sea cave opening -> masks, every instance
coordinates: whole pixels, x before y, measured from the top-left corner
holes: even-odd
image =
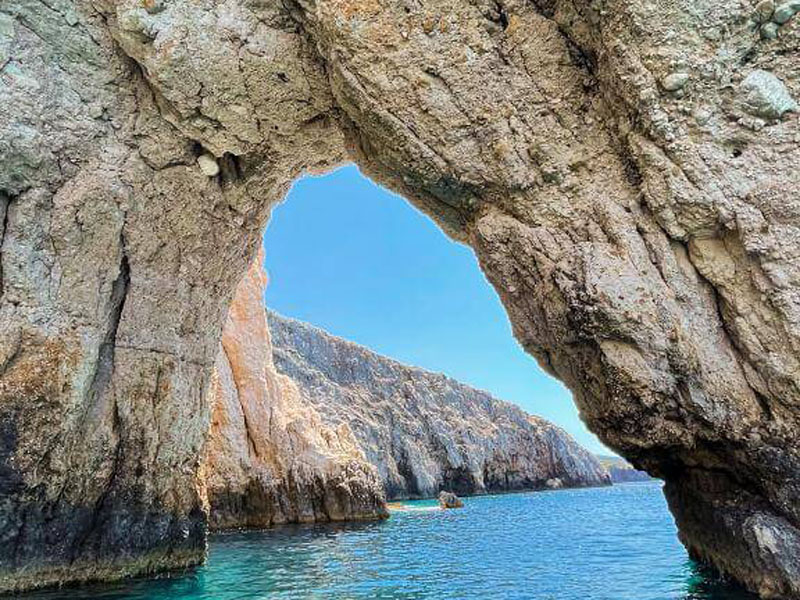
[[[261,288],[260,306],[267,306],[270,351],[282,398],[269,414],[272,453],[286,452],[277,430],[283,427],[294,456],[279,467],[254,459],[250,467],[275,482],[220,495],[218,515],[212,493],[212,527],[226,530],[238,525],[270,527],[262,533],[220,534],[211,538],[211,571],[222,559],[237,575],[267,589],[300,591],[311,586],[336,596],[361,597],[380,585],[386,598],[447,596],[447,585],[462,586],[464,597],[482,597],[499,587],[518,588],[524,581],[540,598],[568,583],[577,587],[572,597],[606,597],[634,589],[637,598],[651,597],[639,583],[657,581],[655,597],[728,598],[731,591],[690,561],[678,539],[658,482],[626,466],[582,424],[568,389],[541,369],[515,341],[501,301],[481,271],[471,249],[448,238],[427,216],[348,165],[325,175],[301,178],[274,211],[263,237],[267,285]],[[444,489],[467,497],[468,510],[440,522],[436,494]],[[246,454],[259,454],[257,414],[234,401],[248,438]],[[375,478],[389,501],[390,519],[375,523],[369,477]],[[474,557],[458,568],[447,559],[447,548],[466,543]],[[591,477],[593,460],[614,474],[615,486]],[[595,596],[584,591],[608,572],[614,572]],[[519,409],[545,418],[530,417],[520,434]],[[411,544],[415,549],[394,557],[392,548]],[[296,447],[298,440],[312,448],[313,459]],[[311,423],[323,434],[298,434]],[[375,471],[365,475],[355,463],[364,462]],[[250,571],[253,559],[260,564],[258,574]],[[280,411],[295,415],[281,422]],[[242,393],[236,382],[232,394]]]
[[[16,2],[0,11],[0,113],[0,532],[0,594],[170,572],[165,578],[126,582],[109,594],[121,598],[361,597],[380,598],[733,598],[698,571],[689,553],[766,598],[799,597],[800,489],[797,480],[797,210],[796,80],[791,55],[797,2],[704,5],[697,14],[647,3],[445,2],[209,2],[145,0],[64,3]],[[460,264],[417,232],[392,247],[402,215],[380,218],[364,207],[348,217],[345,198],[313,210],[323,223],[315,234],[309,216],[290,238],[322,254],[310,259],[328,278],[314,281],[309,265],[284,275],[279,244],[267,243],[276,309],[334,332],[266,312],[263,261],[252,262],[271,210],[299,174],[327,170],[349,158],[471,248],[500,299],[522,347],[568,387],[590,428],[632,463],[665,480],[612,486],[564,391],[515,348],[506,320],[468,252]],[[280,287],[304,284],[328,312],[279,300]],[[51,598],[110,596],[101,587],[52,592]],[[492,396],[489,392],[562,424],[577,438]],[[351,283],[359,258],[371,260],[364,290]],[[206,563],[209,530],[266,529],[213,537]],[[320,179],[338,188],[351,166]],[[557,400],[527,406],[543,390]],[[297,194],[275,213],[295,209]],[[731,156],[731,139],[746,159]],[[337,256],[345,241],[357,250]]]
[[[308,176],[296,181],[286,199],[274,209],[264,235],[265,266],[268,277],[265,298],[266,305],[280,314],[301,320],[402,362],[446,375],[515,403],[528,412],[559,423],[581,444],[599,455],[611,453],[581,421],[568,389],[559,381],[542,370],[514,339],[508,317],[495,291],[482,273],[472,249],[449,238],[432,220],[405,199],[366,178],[355,165],[348,165],[321,176]]]

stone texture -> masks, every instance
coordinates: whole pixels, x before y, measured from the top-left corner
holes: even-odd
[[[689,74],[685,73],[671,73],[662,80],[662,87],[667,91],[676,91],[681,89],[685,86],[689,79]]]
[[[237,289],[223,332],[221,345],[211,380],[212,423],[201,476],[207,490],[209,507],[209,525],[213,528],[263,527],[290,522],[337,521],[388,517],[383,488],[375,470],[365,459],[346,423],[334,428],[327,428],[290,379],[277,373],[272,360],[272,350],[263,302],[266,277],[261,266],[264,255],[260,253]]]
[[[742,99],[744,110],[754,115],[768,119],[780,118],[785,112],[798,110],[798,105],[790,95],[783,83],[774,74],[761,70],[754,70],[741,83]]]
[[[218,18],[229,25],[216,27],[216,16],[209,11],[188,30],[179,26],[154,45],[133,30],[125,4],[96,2],[12,0],[0,6],[5,22],[2,45],[10,58],[0,64],[0,291],[0,591],[90,579],[110,579],[196,564],[204,560],[207,518],[197,474],[211,416],[207,391],[229,305],[238,282],[257,249],[270,207],[304,169],[333,165],[343,158],[342,136],[329,117],[333,105],[323,72],[294,21],[283,13],[237,16],[223,10]],[[162,92],[148,80],[141,48],[167,61],[182,92]],[[221,174],[209,179],[195,161],[206,150],[217,155]],[[241,49],[230,31],[238,25],[253,30],[253,44]],[[256,131],[264,150],[249,158],[238,155]],[[237,63],[210,64],[199,48],[213,48]],[[171,9],[142,18],[175,19],[175,11],[206,8],[170,3]],[[227,117],[200,99],[221,92]],[[175,124],[184,119],[194,129],[184,134]],[[235,133],[211,135],[231,122]],[[244,83],[261,90],[251,98]],[[202,71],[202,86],[192,71]],[[292,79],[284,86],[278,73]],[[123,46],[142,63],[129,59]]]
[[[207,153],[204,153],[197,158],[198,165],[203,173],[210,177],[218,175],[220,171],[218,163],[212,155]]]
[[[327,169],[351,156],[368,173],[430,214],[450,236],[471,246],[505,305],[521,345],[571,388],[586,424],[635,465],[661,477],[683,541],[690,551],[767,597],[800,597],[800,458],[797,445],[800,390],[800,147],[796,112],[766,120],[742,110],[739,85],[756,69],[776,76],[793,99],[800,97],[797,17],[787,20],[774,39],[761,40],[754,3],[744,0],[605,0],[591,3],[566,0],[433,0],[422,5],[398,0],[203,1],[5,0],[0,10],[0,590],[150,572],[202,561],[207,517],[197,474],[211,415],[208,388],[228,304],[255,251],[269,211],[299,174]],[[662,93],[658,82],[673,71],[693,74],[684,94]],[[195,160],[206,151],[216,157],[221,173],[207,178]]]
[[[800,1],[796,0],[791,0],[782,3],[776,7],[772,18],[775,23],[782,25],[786,23],[800,11]]]
[[[606,485],[610,483],[606,471],[595,458],[561,429],[541,418],[529,415],[517,407],[443,375],[408,366],[296,320],[284,318],[268,310],[276,369],[294,381],[304,397],[318,411],[324,422],[334,427],[350,426],[368,461],[377,468],[389,499],[436,497],[443,490],[462,495],[547,488],[547,481],[557,479],[571,487]]]
[[[621,483],[651,481],[651,476],[645,472],[634,468],[626,461],[618,457],[604,455],[602,456],[598,455],[598,459],[608,472],[610,476],[612,483],[617,484]]]
[[[443,491],[438,494],[438,499],[441,509],[451,509],[462,508],[464,505],[462,500],[455,494],[451,492]]]

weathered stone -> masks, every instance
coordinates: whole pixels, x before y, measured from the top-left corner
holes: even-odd
[[[693,115],[698,125],[703,126],[707,124],[710,120],[712,116],[712,112],[708,108],[704,106],[699,106],[693,111]]]
[[[756,16],[759,22],[764,23],[770,20],[774,11],[775,7],[774,0],[760,0],[756,5],[755,10]]]
[[[761,38],[766,40],[777,39],[779,30],[779,25],[773,22],[769,22],[761,25],[760,30],[760,34]]]
[[[667,75],[662,81],[662,87],[667,91],[674,92],[680,90],[685,86],[689,79],[689,73],[677,72]]]
[[[330,426],[337,428],[349,425],[368,461],[377,468],[389,499],[435,497],[443,488],[463,495],[545,488],[547,480],[557,478],[569,487],[606,485],[610,483],[606,472],[593,455],[580,446],[564,431],[543,419],[529,415],[515,406],[440,374],[405,365],[301,322],[285,318],[269,311],[276,369],[296,383],[302,395]]]
[[[776,23],[780,25],[787,23],[792,17],[800,11],[800,0],[790,0],[783,3],[776,7],[771,19]]]
[[[209,177],[213,177],[219,174],[220,169],[216,159],[212,155],[205,153],[197,157],[197,162],[202,172]]]
[[[210,526],[215,529],[270,526],[275,524],[384,518],[388,516],[383,488],[375,470],[365,459],[346,423],[334,429],[326,426],[289,378],[278,374],[273,366],[271,342],[263,302],[266,277],[261,266],[263,255],[259,255],[237,289],[223,332],[221,345],[211,380],[212,424],[202,469],[202,478],[208,494]]]
[[[71,10],[67,10],[64,17],[66,21],[70,26],[74,26],[78,24],[79,20],[78,14]]]
[[[800,597],[797,538],[800,534],[800,293],[800,153],[796,118],[783,117],[756,131],[741,127],[737,85],[756,66],[781,78],[790,96],[798,97],[796,28],[753,49],[752,3],[708,0],[690,5],[650,0],[606,0],[601,4],[502,0],[510,27],[498,27],[494,3],[431,0],[424,13],[408,3],[311,0],[300,3],[172,0],[150,15],[139,0],[38,2],[6,0],[0,12],[16,21],[0,78],[0,291],[0,590],[95,578],[112,578],[201,562],[207,517],[197,471],[211,416],[208,387],[229,302],[258,245],[269,211],[299,174],[327,170],[350,157],[372,178],[410,199],[455,239],[468,243],[503,301],[521,345],[571,389],[586,424],[635,465],[662,477],[684,542],[693,552],[767,597]],[[712,114],[700,128],[684,105],[661,93],[656,74],[668,73],[683,64],[704,75],[692,93]],[[736,266],[735,274],[693,262],[695,241],[714,239]],[[199,147],[220,158],[218,177],[206,177],[195,162]],[[444,15],[437,31],[427,35],[420,23],[430,14]],[[69,8],[81,17],[73,28],[64,17]],[[92,117],[93,104],[105,106],[104,118]]]
[[[9,50],[15,35],[15,21],[11,16],[0,12],[0,72],[9,60]]]
[[[445,491],[441,491],[438,497],[439,504],[442,509],[452,509],[463,508],[464,505],[462,500],[455,494],[451,492]]]
[[[771,119],[779,118],[786,112],[798,110],[798,106],[781,80],[771,73],[763,70],[754,70],[743,81],[740,87],[743,106],[747,112],[756,116]]]
[[[156,14],[164,10],[165,6],[165,0],[143,0],[142,4],[147,12],[150,14]]]

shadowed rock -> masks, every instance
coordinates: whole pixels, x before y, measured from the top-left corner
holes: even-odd
[[[518,341],[569,387],[588,426],[635,466],[661,477],[684,544],[695,554],[766,597],[800,597],[800,458],[797,441],[800,430],[800,148],[794,104],[800,96],[796,54],[798,30],[795,6],[756,10],[756,2],[702,1],[433,0],[428,2],[329,0],[270,2],[4,0],[0,14],[0,470],[0,590],[145,573],[200,563],[204,559],[207,518],[198,472],[212,412],[208,389],[230,300],[255,253],[271,207],[301,173],[323,171],[352,157],[366,173],[426,211],[453,238],[470,245],[506,307]],[[669,93],[659,83],[675,71],[689,75],[684,87]],[[776,16],[781,21],[762,40],[758,22]]]

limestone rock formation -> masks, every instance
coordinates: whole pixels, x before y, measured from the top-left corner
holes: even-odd
[[[608,472],[610,476],[612,483],[616,484],[620,483],[639,482],[651,481],[653,479],[647,472],[636,469],[626,461],[618,457],[604,455],[602,456],[598,455],[598,459]]]
[[[290,379],[277,373],[272,362],[272,351],[263,300],[266,277],[261,266],[263,257],[260,253],[237,289],[223,332],[221,344],[210,386],[212,409],[211,431],[202,468],[209,505],[209,523],[212,528],[262,527],[289,522],[333,521],[388,517],[382,485],[374,469],[365,459],[347,425],[342,424],[334,429],[325,426],[316,412],[305,400]]]
[[[800,597],[800,226],[798,19],[794,4],[733,0],[432,0],[423,4],[397,0],[169,0],[3,0],[0,14],[0,591],[91,578],[113,578],[202,562],[207,518],[197,474],[210,418],[208,388],[224,321],[237,283],[254,256],[271,207],[299,174],[327,169],[350,156],[369,174],[426,211],[454,238],[469,244],[504,302],[521,345],[571,388],[586,423],[613,449],[666,482],[665,490],[683,541],[690,552],[767,597]]]
[[[652,481],[652,477],[647,472],[631,468],[612,467],[608,469],[613,484],[615,484]]]
[[[455,494],[447,491],[443,491],[439,493],[438,500],[439,504],[442,509],[449,509],[462,508],[464,505],[462,500]]]
[[[274,359],[277,370],[294,381],[304,398],[317,410],[324,421],[334,427],[350,426],[368,461],[377,467],[389,499],[435,497],[442,489],[464,495],[517,490],[548,488],[547,482],[558,479],[568,487],[606,485],[610,483],[607,473],[594,456],[579,445],[564,431],[543,419],[530,415],[513,405],[440,374],[405,365],[307,324],[268,311],[269,326],[272,333]]]

